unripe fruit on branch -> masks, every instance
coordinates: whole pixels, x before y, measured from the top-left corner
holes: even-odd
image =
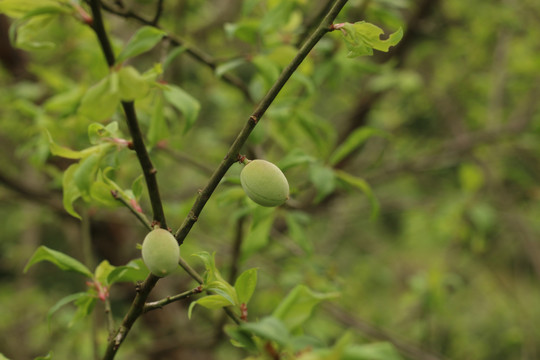
[[[155,275],[159,277],[165,277],[176,269],[178,265],[180,254],[179,246],[174,236],[169,231],[159,228],[153,230],[147,234],[142,245],[142,257],[144,262],[150,271]]]
[[[258,159],[249,162],[242,170],[240,176],[241,184],[248,197],[258,204],[263,206],[270,207],[278,206],[284,203],[289,198],[289,185],[285,176],[277,166],[270,162]]]

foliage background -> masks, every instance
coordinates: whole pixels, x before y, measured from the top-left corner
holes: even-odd
[[[349,328],[359,342],[390,341],[406,359],[537,359],[540,355],[540,298],[539,153],[538,79],[540,72],[540,56],[537,27],[540,4],[534,0],[511,1],[375,0],[349,2],[338,19],[352,22],[364,19],[391,31],[402,25],[406,35],[398,47],[371,57],[350,59],[338,33],[327,34],[257,127],[245,151],[250,158],[261,157],[285,166],[288,159],[305,162],[285,170],[293,191],[290,206],[272,212],[247,206],[238,183],[239,164],[233,166],[209,203],[180,251],[191,264],[199,266],[188,254],[203,250],[217,252],[218,264],[225,274],[249,267],[259,267],[259,284],[250,308],[250,318],[266,316],[295,284],[302,283],[319,292],[341,292],[341,297],[320,307],[304,329],[331,344]],[[49,130],[57,143],[79,150],[89,146],[87,134],[88,121],[75,112],[83,92],[109,72],[92,31],[69,16],[42,25],[33,45],[49,41],[57,46],[12,50],[2,43],[0,103],[0,277],[0,352],[13,359],[29,359],[52,350],[57,358],[92,358],[92,332],[106,339],[103,312],[69,327],[75,308],[62,308],[47,324],[46,311],[64,296],[87,288],[79,278],[42,263],[23,275],[21,271],[35,249],[43,244],[89,263],[106,259],[119,266],[140,255],[135,246],[146,232],[123,207],[106,209],[95,204],[84,210],[86,222],[69,217],[61,206],[61,172],[71,163],[50,155],[44,128]],[[169,131],[162,144],[151,151],[171,227],[177,229],[208,177],[208,170],[216,167],[253,107],[240,90],[217,77],[223,71],[241,78],[253,98],[259,99],[279,69],[290,57],[291,48],[326,1],[294,1],[293,8],[277,14],[256,8],[257,1],[166,1],[160,25],[214,56],[216,64],[236,64],[213,71],[183,51],[164,70],[163,79],[188,91],[202,104],[198,120],[184,133],[185,119],[172,108],[165,111]],[[175,358],[226,359],[242,357],[221,332],[222,312],[197,309],[191,321],[186,318],[187,300],[141,317],[119,354],[120,359]],[[364,193],[327,174],[330,168],[367,180],[381,205],[378,216],[370,220],[373,208]],[[118,50],[140,25],[137,21],[107,14],[106,21]],[[182,271],[160,282],[152,295],[155,300],[194,286]],[[140,170],[132,153],[122,152],[115,180],[128,188]],[[339,161],[331,157],[350,134],[365,128],[369,139]],[[165,43],[129,63],[142,71],[163,60],[172,49]],[[114,313],[123,315],[133,295],[133,285],[113,287],[111,297]],[[152,116],[152,100],[137,103],[141,125],[148,132]],[[154,14],[154,1],[125,1],[136,14]],[[240,262],[233,262],[235,237],[244,239]],[[284,1],[268,1],[267,9],[278,8]],[[4,42],[9,20],[1,18]],[[127,134],[119,112],[109,120],[117,120]],[[83,247],[89,232],[92,252]],[[253,36],[252,27],[266,30]],[[247,207],[251,216],[240,217]],[[150,209],[143,196],[142,208]]]

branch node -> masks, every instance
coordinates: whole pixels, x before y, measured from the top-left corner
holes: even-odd
[[[257,116],[253,115],[251,116],[250,117],[250,121],[253,122],[254,126],[255,125],[259,122],[259,118]]]

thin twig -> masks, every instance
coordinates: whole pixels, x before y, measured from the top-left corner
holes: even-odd
[[[111,191],[112,196],[118,201],[124,205],[132,214],[136,216],[139,220],[148,230],[152,230],[153,229],[151,223],[148,219],[145,214],[138,211],[127,201],[121,196],[119,195],[117,191]]]
[[[106,298],[104,302],[105,306],[105,310],[107,326],[108,332],[110,337],[111,336],[112,338],[115,328],[114,319],[109,298]]]
[[[285,84],[312,49],[324,35],[328,32],[333,21],[343,7],[347,2],[347,0],[336,0],[333,7],[319,25],[315,32],[309,37],[293,59],[282,72],[274,84],[258,105],[237,137],[229,149],[227,154],[213,174],[205,188],[201,191],[188,215],[181,226],[175,234],[177,240],[181,245],[196,221],[206,203],[221,180],[228,170],[238,159],[238,155],[241,148],[258,122],[272,103]]]
[[[198,169],[203,173],[207,175],[211,175],[213,173],[214,169],[206,164],[200,161],[185,153],[173,150],[166,146],[160,147],[159,145],[156,149],[166,154],[176,161],[180,163],[187,163],[194,167]]]
[[[202,286],[199,286],[183,293],[172,296],[169,296],[166,298],[156,301],[147,303],[144,305],[143,312],[144,313],[157,309],[161,309],[164,306],[169,304],[173,302],[188,298],[193,295],[203,292]]]

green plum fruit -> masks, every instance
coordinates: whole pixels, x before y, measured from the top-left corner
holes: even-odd
[[[245,192],[249,198],[258,204],[267,207],[272,207],[281,205],[289,198],[289,184],[283,172],[274,164],[265,160],[256,159],[249,162],[242,170],[240,176],[241,184]]]
[[[168,230],[157,228],[148,233],[143,242],[142,247],[142,257],[144,262],[150,271],[155,275],[159,277],[164,277],[168,275],[177,268],[180,256],[180,248],[174,236]]]

